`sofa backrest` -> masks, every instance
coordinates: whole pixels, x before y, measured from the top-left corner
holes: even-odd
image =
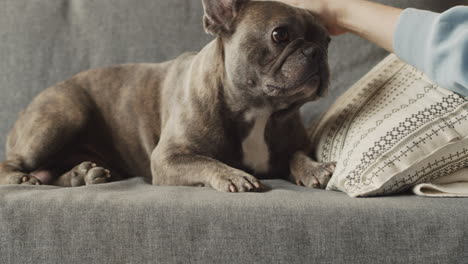
[[[26,106],[35,95],[44,89],[85,69],[130,62],[158,62],[173,58],[184,51],[197,51],[212,38],[204,33],[201,21],[203,11],[200,0],[85,0],[0,0],[0,160],[4,158],[4,150],[6,136],[17,117],[18,112]],[[386,55],[384,51],[357,37],[349,35],[334,39],[330,52],[330,59],[333,75],[331,91],[328,98],[304,108],[304,116],[307,121],[314,118],[355,81]],[[467,1],[463,0],[446,1],[434,0],[396,1],[386,0],[382,1],[400,7],[414,7],[440,11]]]

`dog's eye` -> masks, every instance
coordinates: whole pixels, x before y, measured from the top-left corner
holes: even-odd
[[[331,37],[328,36],[327,39],[327,44],[330,44],[332,40]]]
[[[283,27],[279,27],[275,29],[274,29],[272,33],[272,37],[273,41],[277,43],[281,43],[288,42],[290,38],[289,33],[287,28]]]

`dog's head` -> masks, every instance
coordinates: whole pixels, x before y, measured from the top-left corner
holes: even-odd
[[[284,108],[294,104],[315,100],[323,95],[328,87],[330,74],[328,65],[327,52],[330,39],[326,29],[312,13],[306,10],[292,7],[278,2],[270,1],[226,0],[203,0],[205,12],[204,19],[204,25],[207,32],[216,36],[222,41],[224,50],[225,78],[237,91],[258,102],[268,102],[276,108]]]

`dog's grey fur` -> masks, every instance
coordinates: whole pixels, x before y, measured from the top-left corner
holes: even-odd
[[[133,176],[143,176],[152,180],[152,184],[169,185],[210,186],[218,190],[232,192],[257,191],[263,188],[258,179],[289,177],[298,184],[314,187],[324,187],[334,170],[334,164],[319,164],[307,156],[311,146],[298,111],[304,103],[318,99],[326,92],[329,80],[327,53],[329,38],[325,29],[311,13],[276,2],[237,0],[203,0],[205,13],[203,21],[206,31],[217,37],[198,53],[185,54],[172,61],[156,64],[128,64],[83,72],[66,81],[49,88],[36,97],[20,116],[7,140],[7,160],[0,164],[0,184],[52,184],[62,186],[76,186],[114,181]],[[279,27],[288,28],[290,39],[284,43],[276,43],[272,38],[272,31]]]

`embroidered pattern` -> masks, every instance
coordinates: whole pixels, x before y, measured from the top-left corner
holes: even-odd
[[[322,162],[337,161],[337,169],[326,189],[344,191],[353,196],[389,194],[403,191],[419,183],[430,181],[468,165],[468,151],[463,144],[456,144],[444,153],[436,152],[453,140],[468,138],[468,99],[432,84],[427,77],[416,69],[398,60],[395,55],[391,55],[354,86],[333,105],[317,124],[311,134],[317,147],[315,154]],[[425,164],[421,160],[428,160]]]
[[[349,174],[346,178],[348,179],[347,186],[348,189],[361,182],[360,176],[364,170],[380,156],[401,141],[401,139],[413,133],[417,129],[426,124],[446,114],[451,112],[462,104],[466,102],[464,98],[456,94],[452,94],[435,105],[432,105],[428,108],[415,114],[401,122],[384,136],[381,137],[367,152],[363,153],[360,164],[353,170]],[[401,152],[401,154],[393,157],[394,158],[385,162],[384,166],[388,166],[395,163],[396,160],[400,160],[407,152],[413,151],[422,144],[426,143],[426,139],[430,138],[447,128],[451,128],[457,122],[464,120],[468,120],[466,114],[448,123],[443,123],[442,125],[432,128],[428,134],[421,138],[416,139],[410,147]],[[383,172],[383,167],[381,167],[379,171]],[[375,173],[374,177],[379,174]]]

